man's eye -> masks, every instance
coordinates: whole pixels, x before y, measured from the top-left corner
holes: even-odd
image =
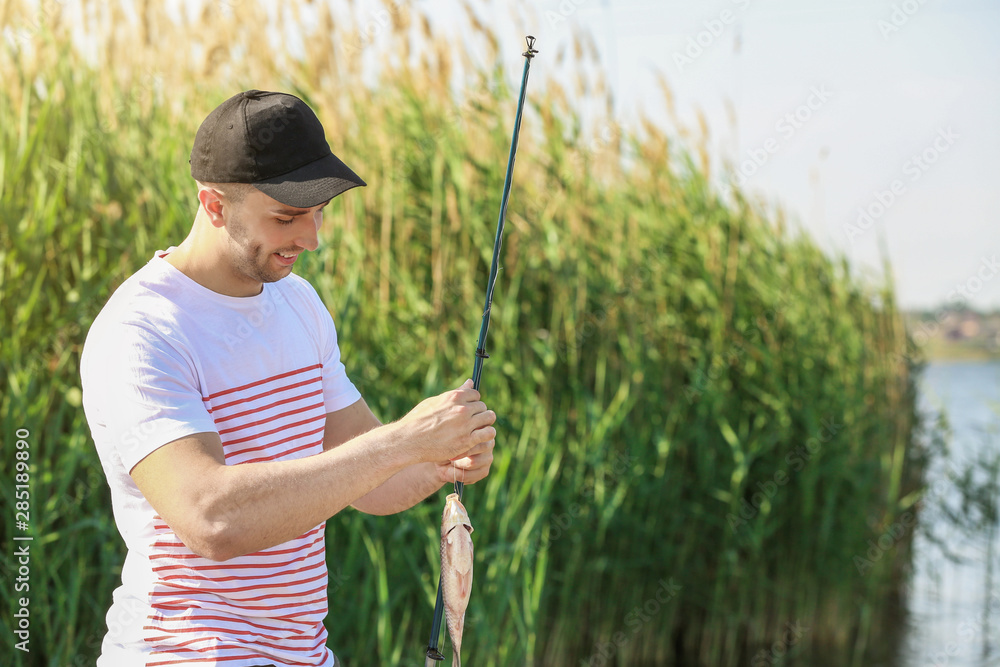
[[[294,218],[283,219],[281,218],[276,218],[277,221],[282,224],[289,224],[293,222]]]

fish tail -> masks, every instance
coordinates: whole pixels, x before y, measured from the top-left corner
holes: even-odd
[[[456,648],[453,652],[453,664],[452,662],[453,667],[461,667],[461,660],[459,650]]]

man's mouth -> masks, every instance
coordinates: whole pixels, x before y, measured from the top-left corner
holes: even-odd
[[[297,258],[300,253],[289,253],[275,252],[274,255],[278,258],[278,262],[285,266],[289,266],[293,265]]]

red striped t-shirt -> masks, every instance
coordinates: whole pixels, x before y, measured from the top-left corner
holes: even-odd
[[[128,473],[137,462],[162,445],[195,433],[213,431],[220,435],[227,465],[294,459],[321,453],[326,417],[361,398],[342,365],[333,320],[309,283],[294,275],[265,286],[260,296],[245,298],[230,297],[206,290],[157,255],[117,290],[89,331],[81,365],[85,410],[111,490],[116,522],[128,548],[120,587],[116,589],[98,667],[142,664],[148,667],[201,665],[329,667],[334,655],[326,648],[327,578],[324,523],[284,544],[219,563],[201,557],[189,550],[140,494]]]

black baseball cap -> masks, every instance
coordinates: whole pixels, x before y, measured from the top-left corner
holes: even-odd
[[[298,97],[284,93],[248,90],[229,98],[209,114],[197,131],[190,159],[191,175],[197,182],[250,184],[274,199],[288,206],[309,208],[327,201],[353,187],[367,184],[331,152],[321,123],[310,107]]]

